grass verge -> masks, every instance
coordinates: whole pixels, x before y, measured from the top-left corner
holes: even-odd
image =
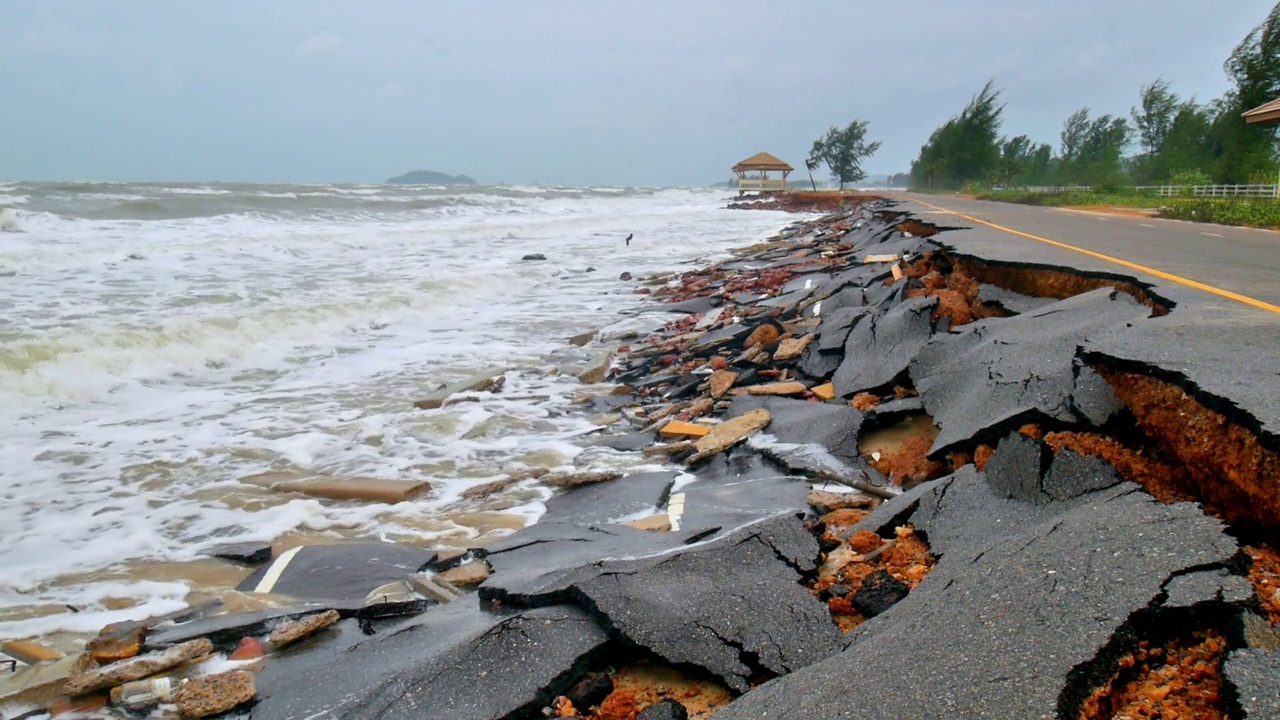
[[[1159,208],[1171,199],[1156,196],[1133,193],[1062,192],[1056,193],[1029,192],[1013,190],[987,191],[976,194],[977,199],[1041,206],[1062,207],[1092,207],[1101,206],[1146,209]]]
[[[1233,199],[1213,198],[1201,198],[1197,199],[1169,199],[1160,210],[1159,217],[1207,223],[1271,229],[1280,229],[1280,200],[1269,198],[1237,198]]]

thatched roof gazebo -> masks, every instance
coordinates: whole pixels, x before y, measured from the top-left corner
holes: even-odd
[[[768,193],[787,190],[786,177],[793,169],[790,165],[767,152],[762,151],[734,165],[732,170],[738,177],[740,195],[746,192]],[[769,172],[781,172],[781,178],[769,178]]]
[[[1247,123],[1272,123],[1280,121],[1280,99],[1276,99],[1243,113]]]
[[[1275,123],[1280,122],[1280,99],[1276,99],[1245,112],[1242,114],[1247,123]],[[1279,176],[1275,190],[1275,196],[1280,200],[1280,178]]]

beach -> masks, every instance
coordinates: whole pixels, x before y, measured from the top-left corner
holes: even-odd
[[[590,353],[564,343],[566,337],[605,326],[620,334],[653,324],[625,314],[647,302],[617,277],[674,271],[777,228],[784,215],[725,214],[719,194],[703,191],[505,188],[476,190],[375,186],[154,185],[11,183],[0,187],[9,224],[0,253],[6,304],[0,335],[0,405],[7,431],[3,448],[5,541],[0,549],[0,638],[64,635],[69,649],[109,622],[161,614],[217,596],[237,584],[246,571],[200,555],[213,545],[266,540],[280,551],[301,543],[359,538],[458,546],[507,533],[538,517],[544,492],[500,504],[464,501],[459,493],[511,470],[565,466],[584,450],[573,438],[597,426],[569,408],[580,383],[547,371],[587,363]],[[429,482],[430,491],[400,504],[328,501],[247,485],[239,479],[269,471],[336,478],[381,478]],[[411,404],[437,387],[493,367],[508,369],[505,394],[428,413]],[[648,461],[607,452],[597,462],[622,469]],[[520,261],[529,253],[544,253],[545,262]]]

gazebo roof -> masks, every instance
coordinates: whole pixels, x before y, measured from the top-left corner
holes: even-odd
[[[732,169],[735,172],[758,170],[766,170],[789,171],[795,170],[790,165],[767,152],[762,151],[736,164]]]
[[[1280,121],[1280,99],[1276,99],[1243,113],[1243,116],[1248,123],[1273,122]]]

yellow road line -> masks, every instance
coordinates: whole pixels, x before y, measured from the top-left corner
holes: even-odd
[[[270,593],[286,568],[303,547],[299,546],[284,552],[271,564],[261,580],[254,589],[253,592],[258,593]]]
[[[1203,291],[1280,315],[1280,306],[1268,303],[1190,279],[1069,244],[1030,234],[980,219],[967,214],[933,205],[918,199],[911,198],[916,202],[944,213],[951,214],[969,221],[1011,234],[1082,254]]]

